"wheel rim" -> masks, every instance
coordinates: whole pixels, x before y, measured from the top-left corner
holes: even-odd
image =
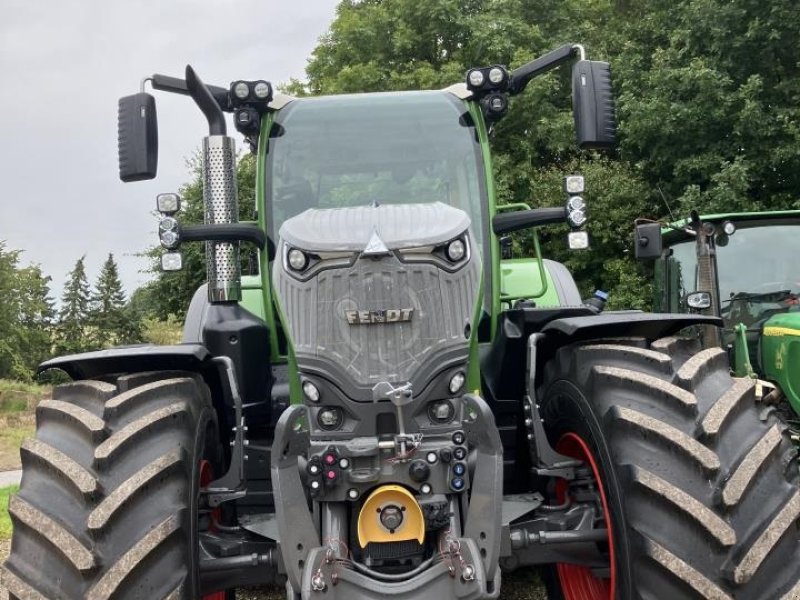
[[[201,460],[199,468],[199,480],[201,488],[206,486],[214,480],[213,468],[210,462],[206,460]],[[219,591],[214,593],[202,596],[202,600],[227,600],[227,591]],[[219,517],[219,508],[216,508],[212,513],[213,518],[218,519]]]
[[[603,579],[595,576],[588,567],[564,563],[557,563],[556,568],[563,595],[565,600],[614,600],[616,585],[616,566],[611,517],[601,474],[596,461],[586,442],[576,433],[568,432],[561,437],[556,445],[556,451],[567,456],[583,461],[589,465],[596,481],[600,496],[606,529],[608,533],[608,543],[610,559],[610,579]],[[556,488],[559,502],[565,500],[567,490],[566,481]]]

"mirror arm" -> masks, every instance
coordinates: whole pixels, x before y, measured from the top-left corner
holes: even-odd
[[[142,81],[150,80],[153,89],[173,93],[191,96],[186,80],[174,77],[159,74],[155,74]],[[218,86],[206,85],[217,103],[223,111],[230,111],[229,104],[229,90]]]
[[[566,221],[567,215],[566,209],[562,207],[549,207],[529,210],[518,211],[500,214],[496,214],[492,220],[492,226],[493,232],[497,235],[505,234],[537,226],[560,223]]]
[[[510,75],[510,79],[508,91],[510,95],[515,95],[521,93],[525,88],[529,81],[535,77],[571,60],[577,51],[583,55],[583,48],[575,44],[566,44],[528,63],[513,70]]]

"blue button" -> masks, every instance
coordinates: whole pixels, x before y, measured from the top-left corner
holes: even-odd
[[[451,482],[451,487],[455,490],[459,490],[463,489],[464,485],[464,480],[460,478],[454,478]]]
[[[453,472],[455,475],[460,476],[464,475],[465,471],[465,465],[462,463],[456,463],[453,467]]]

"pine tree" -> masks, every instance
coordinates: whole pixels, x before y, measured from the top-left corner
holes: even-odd
[[[97,347],[106,347],[127,341],[128,333],[126,326],[126,320],[125,308],[126,300],[113,254],[109,254],[102,268],[95,285],[95,289],[91,297],[90,306],[91,323],[93,327],[92,338]]]
[[[68,281],[62,296],[62,302],[57,329],[56,354],[70,354],[86,350],[89,346],[85,337],[85,333],[88,323],[90,300],[90,291],[85,269],[85,255],[76,262],[75,266],[68,276]]]
[[[32,265],[18,271],[20,295],[19,315],[20,333],[20,350],[24,358],[28,370],[32,375],[39,363],[50,357],[52,350],[52,328],[55,317],[54,301],[50,296],[49,284],[52,278],[44,275],[38,265]]]

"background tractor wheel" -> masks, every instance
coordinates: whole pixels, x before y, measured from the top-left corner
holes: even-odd
[[[12,597],[23,600],[46,598],[101,600],[151,599],[193,600],[199,597],[198,566],[198,497],[201,461],[209,461],[219,471],[220,451],[216,418],[207,388],[200,378],[188,373],[150,373],[119,377],[113,384],[100,381],[80,381],[54,388],[52,400],[43,401],[37,409],[37,436],[22,443],[23,477],[19,493],[10,500],[9,509],[14,528],[10,555],[2,570],[2,582]]]
[[[564,347],[546,369],[541,408],[550,441],[560,452],[581,459],[594,470],[611,535],[609,553],[615,557],[607,570],[600,572],[559,564],[548,573],[550,598],[581,600],[671,599],[755,600],[800,598],[800,547],[797,524],[800,511],[797,453],[774,410],[755,402],[753,380],[731,378],[726,353],[718,347],[693,353],[689,341],[670,337],[651,344],[599,343]]]

